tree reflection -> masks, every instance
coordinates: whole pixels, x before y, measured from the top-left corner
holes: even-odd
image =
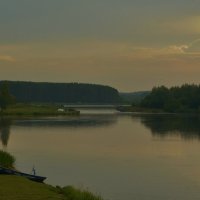
[[[7,147],[10,135],[10,131],[11,121],[10,119],[2,118],[0,118],[0,139],[2,143],[4,149],[5,148]]]
[[[153,136],[157,136],[162,137],[177,135],[175,136],[180,136],[185,139],[200,139],[200,116],[198,115],[143,115],[141,116],[140,117],[141,121],[145,126],[151,130]]]
[[[117,122],[117,116],[113,115],[100,115],[102,116],[96,115],[85,115],[83,116],[78,117],[58,118],[52,118],[36,119],[20,120],[16,120],[13,122],[15,126],[32,127],[57,127],[76,128],[87,128],[102,127],[111,126]]]

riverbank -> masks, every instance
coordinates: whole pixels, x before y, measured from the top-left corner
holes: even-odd
[[[24,199],[33,200],[102,200],[102,198],[91,193],[87,191],[80,190],[73,187],[69,186],[63,188],[59,187],[54,187],[46,184],[34,182],[22,177],[13,176],[5,175],[0,175],[0,199],[3,200],[20,200]]]
[[[116,106],[116,110],[117,110],[123,113],[142,113],[159,114],[200,114],[200,110],[184,109],[186,110],[171,110],[171,111],[163,109],[158,109],[148,108],[137,106],[118,106],[117,108]]]
[[[4,116],[15,116],[20,117],[20,116],[24,117],[39,116],[64,116],[79,115],[80,113],[81,112],[71,108],[65,108],[59,105],[49,104],[24,104],[18,103],[20,104],[13,105],[8,107],[6,110],[2,111],[1,110],[1,115]]]
[[[31,181],[26,178],[18,176],[12,175],[5,175],[1,174],[0,177],[0,199],[3,200],[20,200],[24,199],[35,200],[104,200],[99,196],[97,196],[88,191],[77,189],[71,186],[63,187],[63,188],[58,186],[56,187],[42,183],[39,183]],[[0,151],[0,166],[8,168],[15,168],[15,158],[10,154],[4,151]]]

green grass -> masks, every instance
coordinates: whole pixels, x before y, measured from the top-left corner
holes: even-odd
[[[95,195],[90,192],[86,190],[77,189],[71,186],[64,187],[62,188],[58,186],[56,187],[51,186],[46,184],[38,183],[29,180],[25,178],[11,175],[0,175],[0,199],[3,200],[27,200],[25,199],[32,200],[104,200],[99,196]],[[8,168],[14,168],[15,158],[7,152],[3,151],[0,150],[0,166],[2,166]]]
[[[77,115],[80,113],[77,111],[72,109],[68,109],[64,111],[66,112],[59,112],[58,110],[59,106],[51,104],[23,104],[19,103],[19,104],[9,106],[6,110],[3,111],[2,115],[13,116],[50,116],[67,115]]]
[[[13,156],[10,154],[4,151],[0,150],[0,166],[8,168],[14,168],[15,160],[14,156]]]
[[[99,196],[95,195],[92,193],[86,190],[77,189],[71,186],[66,186],[68,187],[60,188],[60,193],[64,194],[64,196],[66,196],[68,200],[104,200]]]
[[[81,189],[76,189],[72,186],[68,186],[63,188],[59,187],[55,187],[48,185],[40,183],[33,182],[26,179],[22,177],[3,175],[0,175],[0,199],[3,200],[102,200],[102,198],[95,195],[87,191],[79,190]]]
[[[58,193],[56,189],[53,187],[45,184],[37,183],[30,181],[27,179],[21,177],[4,175],[0,175],[0,186],[1,184],[0,191],[0,199],[3,200],[63,200],[68,199],[64,197],[64,195]]]

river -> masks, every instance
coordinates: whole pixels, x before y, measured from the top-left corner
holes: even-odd
[[[24,172],[31,172],[33,166],[35,167],[38,174],[48,177],[46,183],[59,186],[72,185],[82,188],[88,189],[93,192],[101,195],[107,200],[196,200],[200,200],[200,116],[193,115],[141,114],[120,114],[111,109],[91,110],[93,109],[82,109],[80,117],[57,117],[9,120],[1,119],[0,125],[1,147],[15,156],[17,161],[16,168]]]

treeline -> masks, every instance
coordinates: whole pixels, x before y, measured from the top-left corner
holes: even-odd
[[[11,94],[15,97],[17,102],[21,102],[28,103],[32,102],[49,103],[89,103],[93,104],[99,103],[103,104],[110,103],[114,104],[119,102],[120,100],[119,94],[117,90],[111,87],[93,84],[70,83],[44,83],[32,82],[10,81],[6,81],[6,83],[8,86]],[[1,86],[5,81],[0,81]]]
[[[169,112],[189,112],[200,111],[200,85],[193,85],[186,84],[179,87],[174,87],[168,88],[164,86],[158,87],[154,87],[149,95],[146,96],[142,101],[140,106],[142,107],[156,109],[160,109]]]

